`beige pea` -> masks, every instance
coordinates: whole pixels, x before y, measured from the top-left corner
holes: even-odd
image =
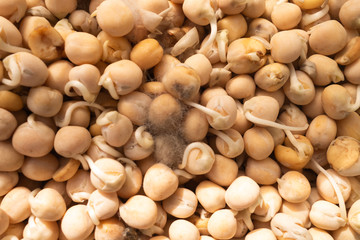
[[[335,120],[339,120],[343,119],[351,112],[357,110],[357,105],[359,104],[354,104],[353,105],[351,96],[347,90],[343,86],[336,84],[332,84],[326,87],[325,87],[321,97],[323,108],[325,112],[327,115]]]
[[[221,239],[232,239],[236,232],[237,226],[236,220],[233,211],[232,211],[228,209],[220,209],[222,210],[218,210],[212,214],[209,220],[208,225],[207,227],[209,232],[214,238]]]
[[[309,197],[311,190],[310,184],[308,180],[302,173],[295,171],[290,171],[286,173],[281,177],[281,178],[277,180],[278,184],[278,189],[281,196],[287,201],[293,203],[299,203],[304,201]]]
[[[294,30],[285,30],[274,34],[270,41],[271,47],[271,55],[274,60],[281,63],[290,63],[294,61],[299,58],[302,54],[306,53],[306,40],[299,34]],[[290,48],[293,51],[289,51]]]
[[[250,98],[254,96],[256,87],[254,80],[250,75],[237,75],[229,80],[226,84],[225,88],[228,95],[236,99]]]
[[[144,176],[143,184],[143,188],[146,195],[155,201],[158,201],[166,199],[174,193],[178,187],[178,179],[174,172],[170,168],[165,165],[161,163],[157,163],[150,167],[146,172]]]
[[[225,200],[228,206],[232,209],[238,211],[240,211],[249,207],[253,205],[258,199],[260,195],[260,189],[258,185],[255,181],[250,178],[246,176],[241,176],[234,180],[228,188],[225,193]],[[246,196],[242,194],[247,193]],[[241,201],[238,200],[241,199]]]
[[[76,10],[72,12],[71,13],[68,18],[70,23],[74,28],[75,30],[80,31],[91,33],[91,34],[96,35],[100,30],[97,22],[96,19],[91,17],[90,13],[84,10]]]
[[[51,25],[49,21],[46,18],[38,16],[26,16],[21,22],[19,28],[20,32],[22,36],[24,45],[27,46],[28,46],[28,39],[31,32],[35,29],[39,27],[51,27]]]
[[[11,137],[17,126],[17,121],[13,114],[7,110],[3,108],[0,108],[0,141],[3,141],[8,139]]]
[[[154,151],[154,141],[152,135],[148,132],[144,130],[144,127],[138,127],[134,132],[131,137],[128,141],[123,147],[124,155],[129,158],[133,160],[141,160],[147,157],[153,153]]]
[[[281,208],[282,204],[282,198],[276,188],[272,186],[261,186],[260,189],[261,203],[255,208],[253,217],[252,218],[256,221],[259,221],[259,225],[263,222],[269,224],[268,228],[270,229],[270,222],[269,222],[274,216]],[[263,224],[261,227],[265,227]],[[254,223],[255,226],[255,221]],[[255,229],[257,228],[256,226]]]
[[[204,89],[204,90],[201,95],[200,100],[200,104],[206,106],[210,99],[215,96],[220,95],[228,95],[225,89],[221,87],[217,86],[213,86],[215,87],[211,87]]]
[[[322,104],[321,96],[324,88],[322,87],[315,87],[315,95],[313,100],[308,104],[302,106],[301,108],[303,113],[308,117],[313,119],[314,118],[319,115],[325,114],[324,113],[324,112]]]
[[[317,86],[324,86],[329,84],[330,83],[337,83],[344,80],[344,75],[337,64],[333,59],[323,55],[319,54],[312,54],[307,60],[315,64],[316,71],[316,75],[313,79],[314,84]]]
[[[344,225],[346,226],[340,227],[340,228],[336,230],[331,232],[331,234],[334,240],[339,240],[343,239],[356,240],[358,237],[358,233],[352,229],[353,228],[349,225]]]
[[[230,15],[226,16],[218,21],[218,29],[221,30],[228,30],[228,39],[229,43],[239,38],[243,37],[246,33],[248,29],[248,27],[245,19],[243,15],[239,14],[235,14],[237,15]]]
[[[36,239],[53,240],[58,239],[59,235],[59,227],[57,223],[52,221],[45,221],[36,217],[32,215],[32,216],[29,217],[27,224],[24,229],[23,233],[23,237],[27,239]]]
[[[102,54],[102,50],[101,45],[98,39],[94,36],[88,33],[82,32],[76,32],[69,34],[65,41],[65,53],[71,62],[77,65],[86,64],[95,64],[100,61]],[[82,45],[82,48],[77,47]]]
[[[270,127],[265,128],[267,129],[272,136],[274,141],[274,146],[275,146],[279,145],[283,143],[285,139],[285,134],[283,130],[278,128]]]
[[[288,137],[285,140],[284,145],[277,145],[274,150],[275,158],[284,166],[294,170],[299,170],[303,168],[310,160],[313,155],[314,151],[313,147],[309,139],[304,136],[300,135],[295,135],[294,137],[296,145],[295,147]]]
[[[359,7],[356,3],[356,1],[350,0],[348,1],[346,1],[341,7],[339,13],[339,17],[341,22],[344,26],[344,27],[352,29],[359,29],[359,11],[360,11]]]
[[[236,119],[234,125],[230,128],[234,129],[243,135],[252,125],[253,123],[246,119],[245,112],[244,113],[243,105],[238,101],[236,101],[237,108],[237,112]]]
[[[160,62],[155,66],[153,70],[155,79],[160,82],[162,82],[162,80],[165,74],[176,65],[181,63],[177,58],[173,56],[168,54],[164,54]]]
[[[347,117],[341,120],[336,121],[337,131],[337,136],[347,136],[352,137],[358,140],[360,140],[359,129],[358,124],[359,118],[359,114],[355,112],[351,112]]]
[[[30,179],[37,181],[43,181],[50,180],[57,169],[59,165],[59,162],[56,156],[51,153],[41,157],[26,157],[23,164],[21,168],[22,173],[27,177]]]
[[[54,146],[54,142],[55,134],[53,130],[43,123],[39,121],[34,121],[33,118],[34,116],[30,115],[27,122],[20,125],[15,131],[12,138],[12,144],[15,150],[20,153],[26,155],[30,157],[41,157],[46,155],[52,150]]]
[[[312,205],[311,210],[309,216],[312,223],[312,224],[321,229],[326,230],[336,230],[345,225],[346,221],[342,218],[339,216],[341,216],[341,212],[340,208],[336,205],[324,200],[319,200]]]
[[[59,60],[52,63],[48,66],[48,77],[45,83],[45,86],[47,86],[53,89],[55,89],[59,91],[63,94],[64,94],[64,89],[66,84],[69,80],[69,74],[70,70],[75,66],[72,63],[66,60]]]
[[[41,26],[34,29],[28,36],[27,43],[33,54],[41,59],[46,62],[51,62],[59,59],[62,57],[64,48],[64,41],[62,37],[58,31],[54,28],[50,26]]]
[[[313,227],[309,229],[309,232],[314,240],[322,239],[325,240],[331,240],[335,239],[326,231],[315,227]]]
[[[178,219],[171,223],[170,227],[169,228],[169,235],[170,239],[175,240],[197,240],[201,237],[199,231],[194,224],[186,220],[180,219]]]
[[[164,130],[174,129],[177,128],[178,121],[182,118],[182,108],[180,104],[176,98],[169,94],[162,94],[153,99],[149,107],[148,121],[151,125],[151,129],[156,132],[160,132]]]
[[[71,198],[71,200],[77,203],[81,203],[89,199],[91,193],[96,190],[96,189],[91,182],[90,177],[90,172],[82,169],[79,169],[73,177],[69,179],[66,183],[66,191],[67,195]]]
[[[323,173],[319,173],[316,180],[316,185],[319,193],[323,199],[332,203],[337,204],[339,203],[339,200],[332,184],[329,180]],[[340,175],[337,172],[332,169],[328,169],[327,172],[334,180],[340,190],[341,194],[342,195],[345,202],[349,199],[351,192],[351,184],[348,178]]]
[[[22,45],[22,36],[18,28],[10,21],[6,18],[2,16],[0,16],[0,22],[2,26],[2,35],[0,40],[3,42],[2,45],[0,52],[0,55],[3,59],[10,52],[16,52],[20,50],[22,51],[26,51],[25,49],[21,48]],[[15,50],[16,51],[11,51],[11,50]],[[11,49],[14,48],[15,46],[15,49]]]
[[[60,110],[63,102],[63,95],[57,90],[44,86],[38,86],[40,87],[35,87],[31,88],[28,94],[27,101],[27,105],[30,110],[34,113],[40,116],[47,117],[52,117],[56,115]]]
[[[302,169],[310,160],[314,153],[314,149],[309,139],[304,136],[300,135],[295,135],[291,141],[288,137],[285,139],[284,145],[277,145],[274,150],[275,157],[282,165],[291,169],[298,170]],[[295,143],[297,145],[292,145]]]
[[[153,39],[144,39],[136,44],[132,49],[130,53],[130,60],[136,63],[141,69],[146,70],[151,68],[158,64],[161,60],[163,56],[163,49],[157,40]]]
[[[45,0],[45,4],[48,9],[58,18],[60,19],[63,18],[70,13],[75,10],[77,5],[77,1],[71,0],[67,0],[61,3],[58,2],[53,0]]]
[[[123,236],[124,233],[126,228],[123,222],[116,217],[112,217],[107,219],[100,221],[100,224],[95,226],[94,235],[95,239],[102,240],[114,240],[119,239],[119,236]]]
[[[134,91],[126,95],[121,96],[119,99],[117,106],[117,110],[122,114],[129,118],[133,123],[134,124],[140,126],[140,125],[144,125],[147,117],[149,107],[152,101],[150,97],[144,93],[138,91]]]
[[[125,169],[126,179],[123,185],[119,191],[117,191],[117,195],[121,198],[125,199],[133,196],[139,192],[142,186],[143,180],[143,176],[141,171],[139,167],[135,167],[129,166],[129,164],[125,165]]]
[[[7,230],[9,226],[9,217],[5,211],[1,209],[0,210],[0,235],[7,231]]]
[[[86,152],[90,145],[91,141],[91,136],[87,129],[83,127],[77,126],[66,126],[59,129],[55,136],[54,143],[54,148],[56,152],[64,157],[72,157],[78,154],[82,154]]]
[[[274,149],[274,141],[271,134],[264,128],[260,127],[252,127],[243,134],[244,142],[245,152],[251,157],[256,160],[261,160],[266,158],[271,154]]]
[[[183,100],[190,100],[195,97],[198,93],[200,88],[201,80],[199,76],[195,70],[189,66],[185,65],[178,65],[166,72],[162,80],[162,81],[166,90],[172,95],[178,99]]]
[[[209,60],[202,54],[194,54],[185,60],[184,64],[188,65],[189,66],[195,70],[200,78],[200,85],[203,86],[209,82],[210,80],[210,74],[212,70],[212,66]]]
[[[300,23],[302,16],[302,12],[300,8],[300,7],[295,4],[291,3],[288,3],[284,2],[286,3],[276,4],[274,7],[271,14],[271,19],[275,26],[280,30],[286,30],[291,29],[295,27]]]
[[[283,64],[279,63],[274,63],[266,65],[258,70],[255,74],[254,79],[257,86],[266,91],[273,92],[281,88],[289,78],[290,76],[290,72],[287,66]]]
[[[256,240],[260,239],[267,240],[276,240],[276,236],[274,234],[270,229],[263,228],[260,228],[253,230],[246,235],[244,240]]]
[[[97,36],[100,42],[103,47],[103,51],[102,60],[108,63],[112,63],[121,60],[130,58],[130,54],[132,46],[127,38],[123,37],[114,37],[110,35],[104,31],[101,31]]]
[[[17,172],[15,171],[12,171],[8,172],[0,172],[0,196],[4,196],[7,193],[12,189],[13,189],[18,182],[19,180],[19,176]]]
[[[153,98],[162,94],[163,94],[167,93],[165,89],[164,85],[162,82],[158,82],[152,81],[154,82],[146,82],[142,84],[139,88],[139,91],[144,93],[150,97]]]
[[[45,188],[50,188],[55,190],[61,195],[65,202],[66,206],[68,206],[70,205],[72,201],[70,197],[68,195],[66,191],[66,183],[64,182],[57,182],[54,180],[50,180],[42,187]]]
[[[92,192],[88,200],[87,205],[87,210],[91,219],[95,225],[99,224],[101,220],[104,220],[114,216],[117,212],[119,207],[119,200],[116,193],[115,192],[109,193],[102,192],[98,190],[94,190],[96,191]]]
[[[110,94],[113,99],[119,99],[119,95],[125,95],[130,93],[138,88],[141,84],[143,79],[143,75],[142,71],[138,65],[131,61],[124,59],[126,60],[121,60],[113,63],[107,66],[99,81],[99,85],[101,85],[108,90]]]
[[[65,202],[63,198],[58,191],[50,188],[45,188],[41,190],[39,189],[32,191],[29,197],[29,201],[32,214],[37,218],[44,221],[56,221],[61,219],[64,214],[66,210],[66,206]]]
[[[9,224],[9,225],[6,231],[1,235],[0,236],[1,238],[11,235],[9,236],[14,236],[20,239],[23,237],[23,231],[25,227],[26,224],[24,222],[20,222],[20,223],[13,224]]]
[[[185,218],[189,217],[195,213],[198,202],[197,203],[197,198],[194,192],[186,188],[178,188],[171,196],[164,200],[163,199],[162,205],[165,211],[169,214],[177,218]]]
[[[347,65],[351,64],[357,60],[360,56],[359,54],[360,42],[360,37],[358,36],[354,36],[356,37],[352,37],[345,47],[339,52],[338,52],[334,58],[335,61],[339,64],[343,65]]]
[[[245,8],[242,12],[243,15],[250,18],[255,18],[253,19],[260,17],[265,11],[265,1],[263,0],[252,0],[248,2],[247,3]]]
[[[270,21],[264,18],[255,18],[250,22],[248,26],[248,30],[246,34],[247,37],[256,36],[261,37],[268,41],[272,38],[272,36],[278,32],[278,30],[274,24]],[[268,2],[267,0],[266,3]]]
[[[126,178],[125,170],[123,165],[118,161],[111,158],[101,158],[94,162],[88,158],[87,161],[91,170],[90,177],[91,182],[93,186],[102,191],[108,193],[112,192],[116,192],[121,189],[121,188],[125,182]]]
[[[270,158],[266,158],[262,160],[259,161],[251,158],[248,158],[246,162],[245,172],[246,176],[247,176],[254,180],[257,184],[266,185],[270,185],[274,184],[281,174],[280,167],[277,162]]]
[[[259,88],[256,88],[255,92],[255,96],[268,96],[274,98],[278,103],[280,108],[282,107],[285,101],[285,95],[282,89],[276,90],[278,91],[270,92],[266,91]]]
[[[283,89],[286,96],[291,102],[297,105],[304,105],[308,104],[314,99],[315,95],[315,87],[313,82],[309,76],[305,73],[302,71],[294,70],[292,67],[290,70],[291,75],[290,76],[290,80],[286,82],[283,86]]]
[[[68,125],[74,126],[78,126],[86,128],[89,126],[90,120],[90,111],[85,102],[81,101],[67,101],[62,104],[60,111],[54,116],[55,123],[58,127],[62,127]]]
[[[225,202],[225,189],[215,183],[212,182],[207,180],[203,180],[205,181],[200,182],[196,188],[195,192],[198,200],[201,205],[202,206],[203,206],[205,210],[211,213],[212,213],[225,207],[226,203]]]
[[[265,46],[259,41],[255,39],[249,38],[241,38],[236,40],[235,40],[230,44],[228,48],[227,61],[230,65],[230,70],[237,74],[247,74],[255,72],[265,64],[266,60],[266,54],[265,56],[266,51]]]
[[[313,1],[307,0],[302,1],[300,0],[294,0],[295,5],[296,4],[303,9],[310,9],[319,8],[324,2],[324,0],[317,0]]]
[[[9,111],[18,111],[22,109],[23,107],[23,103],[20,96],[15,93],[11,92],[12,91],[2,90],[4,91],[0,91],[0,107]]]
[[[135,19],[131,10],[128,5],[122,2],[112,0],[108,1],[101,2],[99,6],[96,9],[96,15],[97,21],[101,29],[102,29],[106,32],[112,36],[116,37],[120,37],[125,35],[129,33],[133,28],[135,23]]]
[[[317,53],[324,55],[330,55],[334,54],[338,52],[346,46],[346,36],[347,34],[344,27],[336,20],[331,20],[324,22],[317,25],[312,29],[309,39],[309,44],[312,49]],[[331,42],[329,37],[336,36],[336,38],[331,38]]]
[[[325,115],[319,115],[312,120],[306,133],[306,136],[310,141],[314,149],[326,149],[335,138],[336,136],[337,130],[337,126],[335,121]]]
[[[0,2],[1,6],[0,9],[1,7],[0,15],[7,18],[8,19],[12,22],[18,22],[24,17],[27,7],[26,1],[24,0],[17,0],[10,2],[4,1]]]
[[[127,200],[124,204],[120,206],[119,210],[121,219],[128,225],[135,228],[140,229],[146,229],[150,227],[155,224],[157,216],[157,207],[155,202],[149,198],[145,196],[141,195],[135,195]],[[138,218],[134,218],[133,216],[139,216]]]
[[[87,208],[86,205],[84,205],[79,204],[73,206],[68,209],[67,210],[61,221],[61,230],[63,234],[66,238],[70,240],[73,239],[86,239],[92,232],[94,228],[94,225],[89,216],[87,212]]]
[[[101,132],[106,142],[110,145],[114,147],[120,147],[124,145],[129,140],[131,136],[133,131],[133,127],[132,123],[129,118],[125,116],[116,111],[106,111],[101,114],[97,118],[96,122],[101,128]]]
[[[309,202],[305,201],[300,203],[291,203],[287,201],[283,201],[280,211],[281,212],[297,218],[301,220],[302,226],[306,227],[307,228],[311,226],[311,223],[309,218],[309,214],[311,206]]]
[[[280,114],[279,114],[278,118],[281,122],[282,123],[288,126],[298,127],[307,126],[308,124],[307,116],[295,105],[290,103],[290,104],[283,105],[282,108],[284,111]],[[306,129],[302,131],[292,131],[293,134],[298,134],[303,135],[306,133]]]
[[[74,159],[64,158],[60,158],[59,161],[59,165],[58,169],[54,172],[52,177],[55,181],[62,182],[69,180],[72,176],[74,176],[77,171],[80,164],[80,162]]]
[[[212,168],[211,169],[205,176],[210,180],[215,183],[221,186],[230,186],[231,183],[236,179],[238,172],[238,167],[235,161],[231,159],[225,157],[221,155],[215,154],[215,161]]]
[[[209,127],[209,123],[208,122],[205,114],[199,110],[195,108],[191,108],[191,109],[187,111],[185,116],[184,119],[182,127],[182,135],[183,133],[185,139],[189,142],[201,141],[202,140],[206,137]]]
[[[15,187],[6,194],[2,200],[0,204],[0,208],[9,216],[9,223],[12,224],[18,223],[23,221],[29,217],[31,213],[30,206],[29,201],[28,203],[28,198],[30,194],[30,190],[28,188],[24,187]]]
[[[344,72],[346,78],[350,83],[354,84],[358,84],[360,83],[358,79],[359,77],[359,70],[358,70],[360,63],[359,57],[357,60],[350,64],[345,67]]]
[[[184,169],[191,174],[198,175],[200,175],[208,173],[211,169],[213,165],[215,160],[215,156],[214,152],[209,145],[206,144],[201,142],[194,142],[190,144],[185,148],[181,164],[179,165],[179,169]]]

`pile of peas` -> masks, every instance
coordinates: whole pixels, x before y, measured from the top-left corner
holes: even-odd
[[[226,239],[251,240],[360,240],[360,0],[55,0],[0,0],[0,240],[203,240]]]

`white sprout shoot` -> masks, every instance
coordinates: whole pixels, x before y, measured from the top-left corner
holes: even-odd
[[[304,26],[306,26],[311,24],[317,21],[323,17],[327,14],[329,10],[329,6],[327,4],[325,7],[318,11],[314,13],[304,13],[302,18],[301,23]]]
[[[113,123],[117,121],[119,117],[119,113],[117,111],[105,110],[100,114],[96,120],[96,124],[100,126],[105,126]]]
[[[100,223],[100,221],[96,215],[95,210],[92,206],[87,205],[86,208],[86,210],[90,218],[94,225],[99,225]]]
[[[22,71],[16,60],[16,57],[13,55],[9,55],[11,56],[6,57],[3,61],[4,68],[7,70],[8,74],[10,77],[10,79],[3,78],[2,81],[2,83],[11,88],[15,88],[20,85],[22,75],[21,77],[21,75]]]
[[[153,147],[154,146],[154,142],[153,138],[150,133],[146,132],[146,128],[145,126],[141,126],[137,128],[134,133],[136,141],[138,145],[145,149],[149,149]]]
[[[115,159],[123,164],[125,163],[126,166],[132,166],[130,167],[135,168],[137,167],[136,163],[132,160],[128,158],[122,157]]]
[[[0,37],[0,50],[9,53],[26,52],[31,53],[31,50],[30,50],[26,48],[10,45],[10,44],[6,42]],[[2,27],[0,27],[0,35],[3,30],[2,31]]]
[[[173,47],[170,52],[172,56],[177,56],[181,54],[186,51],[186,49],[193,47],[199,43],[199,35],[197,30],[196,27],[194,27],[188,31],[185,35],[178,40],[178,41]]]
[[[92,138],[92,142],[101,150],[106,153],[114,157],[114,158],[118,158],[123,157],[123,154],[118,151],[109,145],[107,143],[102,135],[99,135]]]
[[[106,73],[105,73],[101,76],[99,81],[98,84],[100,86],[102,86],[109,91],[110,94],[113,99],[118,100],[119,98],[119,96],[116,91],[115,86],[113,80],[112,82],[111,74],[112,73],[108,72]]]
[[[285,130],[294,131],[303,131],[307,129],[309,125],[307,124],[301,127],[297,127],[284,125],[279,123],[257,117],[252,114],[249,110],[245,110],[245,116],[247,120],[255,124],[261,125],[263,126],[272,127]]]
[[[35,6],[27,10],[27,13],[33,16],[38,16],[43,17],[49,20],[49,21],[54,23],[57,22],[57,18],[46,8],[42,6]]]
[[[350,104],[349,102],[347,110],[349,112],[353,112],[357,110],[358,108],[359,110],[360,104],[360,85],[357,86],[356,95],[356,99],[354,104]]]
[[[73,192],[71,198],[76,202],[83,202],[89,199],[91,194],[92,193],[84,192],[75,192],[74,194]]]
[[[235,156],[240,155],[243,150],[244,146],[244,142],[243,142],[242,138],[240,138],[236,139],[236,141],[230,137],[222,131],[216,130],[211,128],[207,131],[215,135],[220,138],[227,144],[228,148],[227,154],[230,156]]]
[[[300,159],[303,159],[305,156],[305,148],[308,146],[305,143],[297,141],[293,134],[288,130],[284,130],[285,133],[292,145],[294,146],[298,153]]]
[[[210,15],[208,18],[210,25],[210,35],[209,37],[198,52],[203,53],[202,51],[206,50],[211,47],[216,38],[217,32],[217,19],[215,15],[215,14]]]
[[[196,159],[196,161],[200,164],[205,164],[209,162],[213,162],[214,160],[214,153],[210,147],[204,143],[198,142],[194,142],[190,144],[185,148],[181,164],[178,165],[179,170],[180,169],[184,169],[187,165],[188,159],[189,159],[189,155],[192,150],[196,149],[200,150],[200,158]]]
[[[122,181],[123,183],[123,177],[124,176],[120,175],[115,178],[113,178],[117,175],[113,174],[107,174],[99,168],[89,156],[85,155],[84,156],[84,157],[88,164],[91,170],[91,172],[103,182],[104,186],[99,189],[100,190],[105,191],[110,190],[116,188]]]
[[[193,103],[195,102],[184,101],[186,104],[198,109],[203,112],[207,115],[212,118],[212,125],[217,126],[222,126],[226,125],[229,120],[230,116],[231,115],[225,115],[225,116],[214,110],[206,107],[199,104]]]
[[[95,108],[100,110],[102,111],[106,110],[100,105],[95,103],[90,103],[83,101],[78,101],[78,102],[71,104],[67,109],[65,115],[63,119],[61,119],[57,116],[54,117],[54,119],[56,126],[61,127],[68,126],[71,120],[71,117],[74,110],[80,107],[86,106],[89,107]]]
[[[228,30],[224,29],[225,30],[220,30],[216,35],[216,39],[220,61],[224,63],[227,62],[226,53],[226,48],[228,44]]]
[[[345,202],[342,194],[340,189],[335,180],[325,169],[318,164],[315,160],[311,159],[309,163],[309,166],[315,170],[317,169],[327,177],[333,187],[335,192],[338,199],[340,210],[341,216],[346,222],[347,218],[347,215]]]
[[[243,221],[248,229],[251,231],[255,228],[254,227],[253,223],[251,219],[251,213],[248,209],[244,209],[244,210],[238,212],[235,217],[237,220],[238,221]]]
[[[246,54],[244,54],[248,56],[251,61],[257,62],[261,60],[262,59],[258,56],[257,52],[251,52]]]
[[[295,69],[292,63],[287,64],[287,65],[290,71],[290,91],[293,92],[305,91],[309,91],[309,89],[304,89],[304,87],[302,83],[301,83],[297,77]]]
[[[179,169],[176,169],[172,171],[178,176],[176,177],[182,177],[186,179],[193,179],[194,177],[193,175],[189,173],[184,170]]]
[[[90,103],[94,102],[97,96],[97,94],[90,93],[90,92],[86,86],[81,82],[78,80],[70,80],[65,84],[64,91],[66,95],[71,97],[78,96],[76,93],[71,91],[72,88],[77,90],[79,91],[81,96],[83,96],[84,100]]]
[[[264,45],[265,49],[270,50],[271,50],[271,45],[265,38],[258,36],[255,35],[250,37],[250,38],[254,39],[260,42]]]

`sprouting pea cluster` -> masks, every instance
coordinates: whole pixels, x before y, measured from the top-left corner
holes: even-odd
[[[224,239],[247,240],[359,240],[360,234],[360,0],[46,0],[0,0],[0,240],[205,240]]]

